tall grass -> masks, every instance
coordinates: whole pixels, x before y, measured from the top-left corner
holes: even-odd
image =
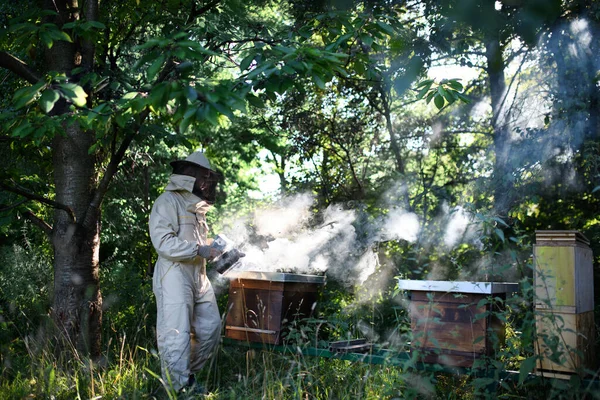
[[[305,356],[300,353],[280,353],[272,351],[251,349],[241,345],[221,344],[207,367],[197,378],[210,392],[206,399],[477,399],[481,398],[540,399],[600,398],[600,393],[585,385],[573,386],[572,382],[535,378],[520,382],[509,380],[492,382],[493,391],[486,390],[494,376],[467,374],[460,375],[431,370],[417,370],[412,359],[402,366],[389,366]],[[57,358],[51,343],[23,339],[25,351],[18,364],[25,367],[9,376],[4,376],[0,385],[0,399],[180,399],[160,377],[160,363],[151,339],[142,336],[132,337],[115,332],[108,338],[104,359],[95,363],[75,353],[72,360],[65,366],[62,359]]]
[[[534,317],[530,299],[526,296],[508,303],[506,309],[512,311],[512,316],[502,315],[507,322],[507,340],[495,356],[485,362],[485,368],[460,374],[443,372],[440,366],[432,365],[426,370],[418,370],[415,355],[400,366],[388,366],[306,356],[299,352],[286,354],[227,344],[219,346],[209,364],[197,378],[209,391],[208,399],[472,399],[480,398],[545,399],[600,398],[600,386],[576,380],[551,380],[529,374],[533,365]],[[155,344],[154,321],[154,308],[148,288],[138,284],[138,290],[146,290],[135,303],[128,299],[108,310],[105,315],[103,359],[93,361],[71,348],[67,356],[57,351],[49,319],[45,315],[47,294],[32,288],[46,288],[49,261],[16,248],[10,254],[13,270],[5,268],[0,280],[0,399],[174,399],[178,396],[160,377],[160,363]],[[352,317],[344,313],[335,314],[335,307],[329,307],[327,326],[293,323],[287,339],[295,338],[294,346],[322,347],[324,330],[332,341],[348,332]],[[376,311],[374,302],[371,307],[356,308],[356,319],[371,323],[379,318],[384,326],[393,328],[401,337],[410,336],[410,327],[405,315],[395,315],[390,304],[382,306],[386,314]],[[497,371],[521,369],[514,379],[499,375]],[[523,285],[532,290],[530,279],[524,278]],[[124,281],[115,279],[114,290],[120,289],[118,283]],[[0,261],[8,256],[0,253]]]

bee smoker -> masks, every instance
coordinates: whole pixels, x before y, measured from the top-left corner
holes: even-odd
[[[219,274],[225,274],[233,267],[239,265],[239,260],[246,255],[235,247],[234,249],[232,243],[224,234],[218,234],[215,238],[211,246],[223,253],[221,255],[211,261],[211,263]]]

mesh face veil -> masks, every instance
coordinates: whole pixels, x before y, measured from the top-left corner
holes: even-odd
[[[190,176],[196,178],[192,192],[194,194],[209,204],[214,204],[216,197],[216,189],[218,184],[222,179],[222,175],[219,173],[211,169],[203,167],[196,163],[185,160],[171,162],[173,169],[173,173],[177,174]]]
[[[196,179],[192,193],[204,200],[210,204],[214,204],[216,197],[216,189],[218,184],[222,177],[221,174],[209,169],[202,167],[197,167],[195,175],[194,175]]]

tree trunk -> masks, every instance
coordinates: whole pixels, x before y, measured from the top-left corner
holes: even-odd
[[[67,122],[64,126],[65,133],[56,135],[52,143],[56,201],[69,207],[73,212],[75,219],[63,210],[56,209],[52,237],[54,256],[54,294],[52,315],[60,334],[59,346],[61,350],[76,350],[85,355],[99,356],[100,352],[102,305],[102,300],[99,288],[99,249],[100,213],[90,206],[96,182],[94,159],[88,150],[95,140],[95,135],[91,132],[84,132],[77,123]],[[45,54],[48,70],[62,73],[72,80],[71,72],[74,68],[82,66],[82,59],[86,57],[85,67],[91,68],[90,55],[93,51],[87,43],[72,43],[57,40]],[[52,0],[46,2],[46,8],[58,12],[51,20],[59,26],[81,18],[77,0]],[[57,115],[70,113],[69,105],[62,99],[55,106],[53,113]],[[93,2],[97,7],[97,0],[86,1],[88,9]]]
[[[490,91],[493,115],[492,122],[495,157],[493,181],[494,187],[494,207],[496,212],[500,215],[505,216],[510,207],[513,180],[509,165],[509,154],[510,146],[508,134],[507,117],[504,108],[504,103],[506,87],[505,78],[505,70],[502,47],[497,31],[486,36],[485,42],[487,70],[490,84]]]
[[[100,355],[102,307],[102,300],[99,288],[99,252],[100,214],[85,217],[90,201],[95,178],[93,159],[88,154],[88,148],[93,142],[93,135],[83,132],[76,126],[71,126],[66,129],[66,136],[56,136],[53,143],[54,157],[54,178],[56,190],[56,200],[71,207],[78,221],[74,221],[67,213],[61,210],[56,210],[53,234],[54,262],[54,287],[53,318],[64,340],[61,344],[71,346],[81,352],[96,357]],[[84,220],[93,222],[84,224]]]

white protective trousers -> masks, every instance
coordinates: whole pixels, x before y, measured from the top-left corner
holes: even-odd
[[[155,202],[152,209],[149,222],[150,236],[158,255],[153,278],[153,289],[157,304],[157,341],[161,362],[163,380],[169,382],[176,391],[186,385],[191,374],[200,370],[213,353],[220,337],[221,321],[212,285],[206,276],[206,261],[198,255],[198,246],[206,244],[207,229],[205,219],[206,203],[191,193],[195,178],[181,175],[172,175],[170,182],[165,191]]]

